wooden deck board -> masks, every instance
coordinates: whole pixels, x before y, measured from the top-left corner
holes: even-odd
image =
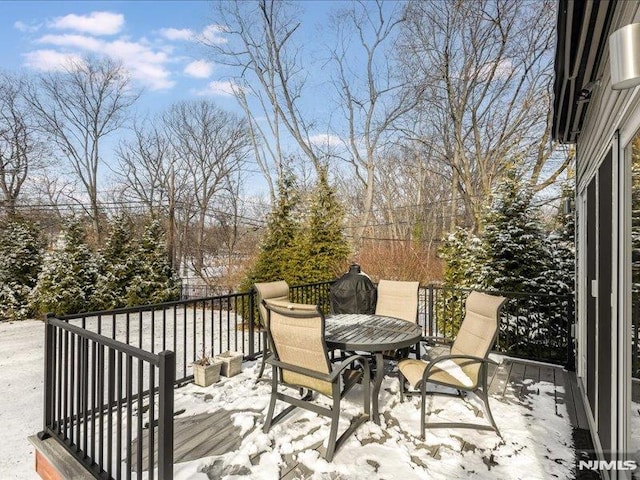
[[[237,449],[241,442],[240,429],[234,426],[231,417],[232,412],[225,410],[221,410],[210,414],[205,413],[189,417],[174,419],[174,462],[185,462],[208,456],[222,454]],[[142,465],[147,469],[149,460],[148,438],[146,434],[142,441],[143,451],[143,458]],[[135,455],[138,443],[135,439],[131,447],[134,454],[133,462],[134,468],[137,465]],[[154,464],[157,466],[158,454],[156,446],[154,450]],[[157,440],[157,426],[155,435]]]
[[[515,397],[518,401],[529,395],[536,395],[537,391],[527,387],[527,380],[548,382],[555,385],[556,405],[566,404],[571,425],[577,428],[587,428],[585,412],[580,406],[575,374],[551,365],[533,363],[506,357],[503,362],[489,371],[490,384],[489,389],[490,396],[494,398]],[[174,426],[175,449],[174,454],[175,463],[184,462],[214,455],[218,455],[237,450],[242,440],[239,428],[234,426],[231,416],[234,412],[224,410],[208,414],[202,414],[191,417],[176,418]],[[308,478],[314,473],[294,459],[298,458],[295,453],[283,456],[284,463],[280,468],[280,479],[285,480]],[[438,458],[439,445],[428,448],[431,457]],[[323,456],[325,449],[320,441],[313,448]],[[260,461],[260,455],[255,455],[250,458],[252,464],[257,465]],[[144,467],[148,466],[147,453],[145,445]],[[461,441],[463,451],[468,445]],[[134,441],[133,452],[137,448]],[[256,422],[263,421],[258,418]],[[157,462],[157,452],[155,456]]]
[[[577,425],[578,423],[574,406],[573,391],[570,384],[567,384],[567,380],[564,372],[559,370],[555,372],[555,393],[556,415],[561,411],[558,405],[565,405],[569,418],[570,423],[573,425]]]
[[[524,363],[516,361],[512,361],[512,367],[509,374],[508,385],[508,390],[510,389],[516,397],[516,398],[520,399],[527,395],[526,388],[524,385],[524,375],[526,367]]]
[[[523,380],[530,380],[535,382],[539,382],[540,378],[540,372],[541,368],[540,364],[527,363],[525,365],[525,369],[523,377]]]
[[[513,364],[510,359],[505,359],[502,363],[499,368],[497,368],[495,373],[491,380],[489,388],[489,395],[496,396],[501,398],[504,397],[507,387],[509,379],[510,374]]]
[[[540,368],[540,375],[539,380],[553,384],[555,384],[555,368],[547,365],[541,365]]]
[[[563,371],[565,384],[567,391],[570,387],[572,394],[572,399],[571,408],[574,410],[576,418],[576,426],[577,428],[589,430],[589,424],[587,419],[587,415],[582,402],[580,392],[577,383],[575,372],[571,372]]]

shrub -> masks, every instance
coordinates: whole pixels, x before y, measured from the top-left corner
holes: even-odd
[[[42,267],[44,244],[37,225],[26,221],[10,221],[0,227],[0,283],[0,320],[20,320],[28,318],[32,313],[28,304],[28,298],[37,281],[38,275]]]
[[[49,253],[46,257],[36,285],[30,296],[31,304],[34,310],[42,314],[51,313],[58,315],[72,314],[91,310],[91,302],[98,273],[97,265],[93,254],[86,243],[86,237],[81,225],[78,221],[72,219],[67,224],[62,236],[63,247]]]

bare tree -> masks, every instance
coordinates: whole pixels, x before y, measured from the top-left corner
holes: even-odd
[[[161,120],[157,118],[151,121],[143,122],[136,122],[133,126],[133,136],[120,142],[116,150],[116,156],[118,160],[118,168],[115,172],[123,189],[123,197],[133,201],[142,202],[152,216],[165,211],[173,191],[170,178],[175,177],[176,166],[171,143],[162,128],[156,124]]]
[[[416,105],[417,96],[407,87],[410,83],[396,76],[392,58],[396,34],[404,20],[401,4],[376,0],[372,2],[357,1],[350,4],[348,8],[340,11],[335,15],[333,25],[338,45],[331,50],[331,60],[335,67],[333,81],[339,97],[339,104],[347,123],[347,132],[342,137],[346,139],[346,146],[349,153],[347,160],[353,168],[355,177],[362,186],[362,206],[354,236],[354,244],[358,245],[366,227],[372,218],[375,189],[376,165],[384,148],[388,143],[396,122]]]
[[[178,270],[184,243],[177,224],[188,223],[192,216],[191,209],[178,209],[178,205],[189,204],[189,195],[185,168],[176,158],[172,144],[162,124],[162,118],[158,116],[150,120],[133,123],[133,138],[122,140],[116,149],[116,156],[118,160],[118,167],[115,173],[121,188],[121,195],[125,200],[135,203],[141,202],[152,217],[161,217],[167,219],[167,250],[171,266]]]
[[[34,171],[44,166],[45,143],[37,130],[31,109],[24,99],[26,85],[24,79],[11,75],[2,73],[0,77],[0,191],[2,195],[0,201],[9,216],[15,215],[17,204],[29,175]]]
[[[464,2],[443,2],[431,0],[408,3],[401,51],[406,79],[424,87],[422,107],[414,117],[419,119],[418,128],[411,130],[410,137],[427,145],[432,149],[434,162],[440,162],[448,167],[452,194],[451,209],[452,226],[459,215],[461,205],[471,226],[478,229],[482,209],[495,185],[509,168],[516,168],[536,192],[552,184],[566,168],[569,159],[554,158],[555,146],[550,142],[551,114],[551,92],[553,77],[554,6],[553,2],[494,0],[476,0]]]
[[[71,62],[63,71],[46,74],[41,77],[36,88],[31,89],[28,96],[29,102],[39,116],[41,127],[46,131],[68,161],[72,170],[84,188],[90,205],[90,215],[99,241],[100,235],[98,188],[99,170],[102,159],[100,153],[101,143],[106,136],[123,126],[127,118],[126,111],[138,98],[138,94],[130,88],[129,78],[123,66],[108,59],[87,58],[81,61]]]
[[[253,2],[235,0],[218,2],[218,11],[229,42],[224,44],[210,43],[219,61],[233,68],[236,97],[249,119],[249,129],[256,158],[269,184],[272,201],[275,195],[273,172],[279,177],[284,162],[283,141],[284,134],[289,134],[317,171],[323,161],[311,138],[314,125],[302,112],[300,104],[308,74],[304,67],[303,51],[300,45],[295,43],[295,35],[300,26],[298,9],[294,3],[288,1],[260,0]],[[266,119],[267,129],[261,127],[256,117]]]
[[[245,160],[250,143],[247,123],[233,114],[219,108],[208,100],[184,102],[172,106],[163,119],[176,157],[184,167],[190,179],[189,185],[198,211],[196,235],[194,265],[197,274],[201,274],[204,263],[206,221],[217,196],[221,201],[231,192],[235,192],[232,183],[234,176],[240,169]]]

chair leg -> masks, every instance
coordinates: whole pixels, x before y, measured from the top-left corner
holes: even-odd
[[[332,461],[335,451],[338,428],[340,410],[339,407],[340,399],[338,395],[337,399],[334,395],[331,417],[331,423],[330,432],[325,458],[328,462]]]
[[[420,397],[421,407],[421,440],[425,441],[426,419],[426,382],[422,381],[420,389],[421,393]]]
[[[268,433],[272,423],[276,400],[277,384],[277,379],[276,368],[277,367],[273,366],[272,373],[272,388],[270,402],[267,415],[265,421],[263,428],[263,433]]]
[[[363,381],[362,379],[363,386],[363,390],[364,412],[365,414],[370,420],[371,416],[371,383],[370,372],[366,365],[363,365]]]
[[[400,401],[402,404],[404,400],[405,378],[404,377],[400,370],[398,370],[399,387],[400,393]]]
[[[502,437],[501,433],[500,433],[495,421],[490,408],[488,391],[487,384],[487,380],[486,369],[482,378],[482,399],[485,406],[485,410],[489,421],[493,428],[495,430],[499,437],[503,438]]]
[[[262,334],[263,340],[263,352],[260,370],[256,379],[257,382],[263,376],[265,368],[266,363],[266,359],[269,351],[267,347],[267,332],[263,330]]]
[[[502,437],[501,433],[500,433],[495,421],[490,408],[488,395],[487,393],[483,391],[482,394],[483,403],[484,403],[487,416],[488,419],[493,428],[500,437],[502,438]]]

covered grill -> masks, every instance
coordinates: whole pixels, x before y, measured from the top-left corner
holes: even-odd
[[[335,314],[351,313],[372,314],[375,312],[377,297],[377,290],[375,285],[367,275],[361,272],[360,265],[353,264],[349,267],[349,271],[334,282],[330,289],[330,295],[331,311]]]

